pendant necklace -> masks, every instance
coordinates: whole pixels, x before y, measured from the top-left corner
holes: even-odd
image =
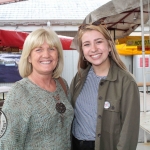
[[[60,101],[60,97],[58,93],[55,97],[54,95],[53,98],[54,98],[56,102],[56,106],[55,107],[57,112],[60,113],[62,126],[63,127],[64,116],[62,115],[64,114],[66,110],[66,106],[61,102]]]

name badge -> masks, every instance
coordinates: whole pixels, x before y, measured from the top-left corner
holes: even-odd
[[[110,108],[110,102],[106,101],[105,100],[104,108],[106,109]]]

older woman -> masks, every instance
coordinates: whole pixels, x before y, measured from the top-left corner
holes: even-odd
[[[5,115],[7,119],[7,128],[5,134],[1,137],[0,146],[0,150],[70,150],[71,145],[70,142],[70,134],[71,124],[73,117],[73,109],[70,103],[70,96],[67,83],[63,78],[60,85],[59,79],[62,72],[63,66],[63,58],[62,47],[59,39],[56,33],[49,29],[45,29],[41,28],[36,30],[29,34],[25,41],[21,57],[19,64],[19,72],[23,79],[15,83],[12,88],[9,92],[6,99],[4,104],[2,110]],[[67,96],[64,90],[66,88]]]

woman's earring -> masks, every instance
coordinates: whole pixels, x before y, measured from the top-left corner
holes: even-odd
[[[83,61],[87,61],[84,56],[83,57]]]
[[[111,50],[108,55],[110,58],[111,56]]]

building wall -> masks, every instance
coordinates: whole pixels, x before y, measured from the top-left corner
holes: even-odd
[[[64,77],[68,83],[69,87],[71,82],[71,81],[75,74],[76,74],[77,70],[78,55],[78,52],[75,50],[65,50],[63,51],[64,57],[64,67],[62,75],[63,79]]]
[[[133,56],[130,56],[120,55],[121,60],[123,61],[126,66],[129,72],[130,71],[132,74],[133,72],[133,63],[132,59],[133,61]]]

